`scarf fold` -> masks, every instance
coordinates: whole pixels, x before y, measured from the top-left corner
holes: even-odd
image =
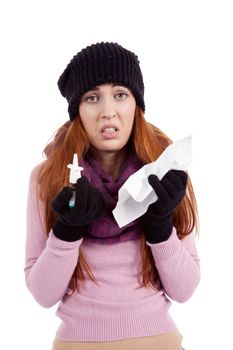
[[[81,174],[87,177],[91,184],[100,191],[105,201],[106,208],[102,217],[96,222],[88,226],[87,232],[85,238],[90,239],[96,243],[107,244],[111,244],[125,241],[138,239],[141,234],[141,227],[139,219],[137,219],[121,228],[120,229],[112,213],[112,211],[116,206],[118,199],[118,192],[120,188],[128,178],[131,175],[141,168],[144,164],[140,160],[135,153],[131,153],[127,158],[116,181],[113,180],[111,176],[106,173],[89,151],[86,156],[80,160],[80,164],[84,169]]]

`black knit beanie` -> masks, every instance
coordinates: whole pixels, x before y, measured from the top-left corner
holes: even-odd
[[[145,112],[144,95],[144,87],[143,78],[139,64],[140,63],[137,56],[132,52],[124,48],[117,43],[107,42],[103,42],[94,44],[83,49],[74,56],[60,77],[57,83],[61,94],[68,100],[68,111],[71,121],[77,116],[81,96],[95,86],[106,83],[118,83],[130,89],[134,96],[138,106]]]

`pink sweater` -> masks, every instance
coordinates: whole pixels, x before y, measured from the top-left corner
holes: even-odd
[[[46,238],[44,219],[44,209],[42,201],[37,205],[35,192],[35,170],[31,173],[28,197],[25,275],[27,287],[38,303],[44,307],[49,308],[59,302],[56,314],[62,321],[56,335],[58,339],[74,341],[110,341],[136,337],[150,336],[173,331],[177,328],[169,313],[171,299],[180,302],[184,302],[190,298],[199,283],[200,275],[199,261],[193,232],[182,240],[178,239],[175,228],[167,241],[157,244],[147,243],[151,248],[155,263],[163,286],[162,290],[139,288],[141,263],[140,248],[140,240],[134,240],[108,245],[103,245],[84,238],[74,242],[67,242],[57,239],[51,230],[48,238]],[[80,292],[71,296],[71,292],[68,287],[70,279],[76,266],[80,250],[86,259],[99,285],[95,284],[87,278],[84,285],[81,285]]]

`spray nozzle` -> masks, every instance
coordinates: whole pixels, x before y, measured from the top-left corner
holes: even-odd
[[[72,164],[68,164],[67,166],[70,170],[69,181],[71,184],[75,184],[77,180],[81,177],[81,171],[84,169],[78,165],[78,156],[76,152],[73,156],[73,162]]]

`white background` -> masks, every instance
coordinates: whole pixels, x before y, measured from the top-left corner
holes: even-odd
[[[233,118],[233,48],[232,1],[179,1],[68,1],[1,1],[0,16],[1,50],[0,59],[1,135],[0,139],[1,161],[1,263],[1,344],[7,342],[3,349],[49,350],[57,328],[60,322],[55,316],[56,307],[45,309],[38,305],[24,285],[24,274],[25,214],[29,171],[41,160],[42,150],[55,130],[68,119],[66,100],[61,96],[57,87],[57,79],[75,53],[87,45],[100,41],[115,41],[136,53],[140,59],[145,85],[146,118],[162,129],[167,135],[175,141],[189,134],[193,134],[193,162],[189,169],[199,205],[201,227],[198,245],[202,269],[201,283],[192,298],[184,304],[173,303],[172,313],[184,338],[184,345],[187,350],[206,350],[233,349],[232,330],[232,254],[233,250],[232,227],[232,127],[230,123]]]

